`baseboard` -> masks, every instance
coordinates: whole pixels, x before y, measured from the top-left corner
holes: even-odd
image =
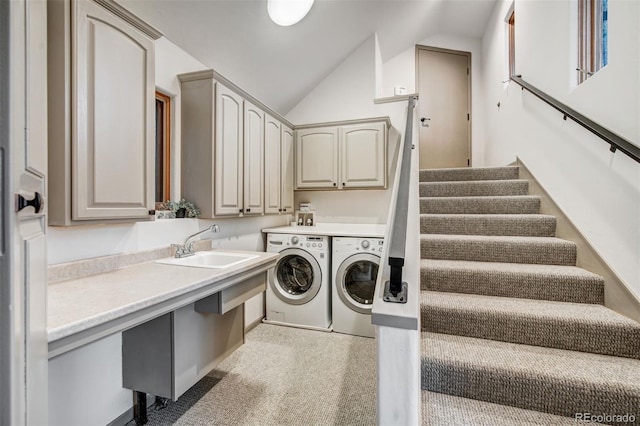
[[[541,196],[541,214],[554,215],[557,219],[556,237],[575,242],[577,246],[577,256],[576,265],[584,269],[602,276],[605,281],[605,306],[640,323],[640,299],[616,273],[602,257],[592,244],[579,230],[560,207],[556,204],[550,195],[521,160],[517,158],[516,162],[519,167],[519,178],[529,180],[529,194]]]
[[[118,417],[108,424],[108,426],[125,426],[127,423],[131,422],[134,418],[133,411],[133,407],[132,407],[126,411]]]
[[[261,317],[249,324],[250,325],[245,326],[244,330],[245,334],[252,330],[260,324],[262,323],[263,317]]]

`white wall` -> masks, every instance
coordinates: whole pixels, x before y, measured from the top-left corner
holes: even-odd
[[[171,219],[125,224],[113,224],[67,227],[49,227],[47,231],[48,264],[57,264],[81,259],[160,248],[182,241],[189,235],[214,223],[220,225],[221,233],[213,235],[213,248],[264,251],[262,228],[286,225],[291,220],[291,215],[271,215],[259,217],[208,220],[188,219]],[[131,391],[122,389],[120,365],[121,361],[121,334],[117,334],[50,361],[50,378],[49,394],[54,396],[49,412],[49,419],[52,424],[103,424],[110,422],[126,411],[132,404]],[[180,199],[180,158],[181,136],[180,86],[177,74],[205,69],[204,65],[165,38],[156,41],[156,84],[158,89],[172,97],[172,199]],[[264,295],[260,294],[249,300],[245,307],[245,324],[249,325],[264,316]],[[85,417],[83,411],[96,416]]]
[[[389,116],[392,124],[388,140],[388,188],[392,188],[399,145],[406,122],[406,102],[375,105],[373,102],[376,85],[376,61],[376,40],[374,34],[352,52],[336,69],[315,87],[302,101],[285,115],[288,120],[297,124]],[[391,195],[391,189],[380,190],[295,191],[296,206],[302,201],[312,202],[312,209],[316,211],[316,222],[365,223],[386,223],[386,217]]]
[[[505,18],[512,1],[499,0],[483,38],[484,98],[483,104],[486,120],[486,141],[485,160],[488,166],[505,165],[520,157],[556,202],[627,285],[640,297],[640,166],[621,153],[611,154],[606,144],[571,121],[563,121],[560,114],[514,84],[503,85],[505,52]],[[636,1],[609,0],[609,65],[576,89],[574,82],[575,67],[571,17],[571,9],[576,4],[570,0],[557,1],[517,1],[515,5],[516,21],[516,70],[527,81],[606,127],[640,145],[640,29],[640,3]]]

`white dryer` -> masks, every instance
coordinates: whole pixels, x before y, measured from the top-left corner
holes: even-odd
[[[375,337],[375,329],[371,322],[371,311],[384,240],[380,238],[333,237],[332,266],[333,287],[332,298],[332,308],[333,330],[337,332],[368,337]]]
[[[295,326],[331,332],[331,296],[330,273],[330,257],[331,253],[329,237],[320,236],[282,234],[275,234],[269,233],[267,237],[267,252],[279,253],[280,255],[275,267],[269,271],[266,295],[266,323]]]

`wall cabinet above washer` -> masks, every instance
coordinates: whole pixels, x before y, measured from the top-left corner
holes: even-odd
[[[322,126],[299,126],[296,131],[296,189],[316,189],[387,188],[387,136],[389,124],[388,117],[368,120],[358,120],[352,124],[344,123]]]
[[[154,168],[155,152],[154,111],[155,83],[154,40],[162,35],[110,0],[81,1],[65,1],[48,2],[48,41],[49,181],[49,225],[68,225],[117,220],[134,220],[151,219],[150,210],[154,210]]]

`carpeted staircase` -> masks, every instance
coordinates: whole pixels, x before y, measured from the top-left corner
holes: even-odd
[[[528,195],[528,181],[519,179],[518,167],[424,170],[420,172],[421,242],[421,286],[423,425],[546,425],[575,424],[576,412],[597,415],[634,415],[635,423],[623,423],[631,417],[599,419],[611,424],[640,424],[640,324],[604,307],[604,282],[601,277],[576,266],[576,244],[555,237],[556,218],[540,214],[540,197]]]

